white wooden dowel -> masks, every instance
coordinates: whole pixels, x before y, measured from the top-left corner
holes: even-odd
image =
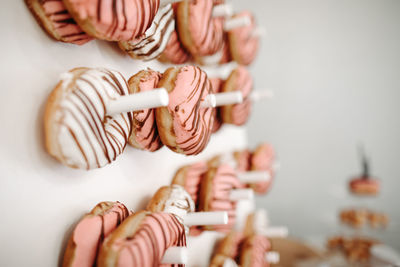
[[[220,225],[227,224],[228,222],[228,213],[225,211],[217,211],[215,212],[195,212],[187,213],[187,214],[184,218],[184,224],[188,226],[203,225]]]
[[[253,91],[250,96],[251,101],[255,102],[266,99],[270,99],[270,98],[274,97],[274,91],[270,90],[253,90]]]
[[[211,94],[207,95],[205,99],[200,103],[200,107],[203,108],[215,108],[216,106],[216,99],[215,94]]]
[[[213,7],[212,16],[215,17],[221,17],[232,16],[233,14],[233,8],[231,4],[221,4]]]
[[[165,252],[161,261],[162,264],[187,264],[188,262],[188,251],[187,247],[169,247]]]
[[[251,189],[235,189],[230,191],[230,200],[233,201],[246,200],[250,200],[254,199],[254,191]]]
[[[230,258],[226,258],[228,259],[225,259],[223,266],[224,267],[238,267],[238,266],[234,260]]]
[[[256,229],[258,235],[259,234],[265,236],[269,238],[286,238],[288,235],[288,228],[284,226],[281,226],[277,227],[270,227],[262,229]]]
[[[233,30],[233,29],[241,27],[248,26],[251,24],[251,21],[249,17],[247,16],[244,16],[240,17],[232,18],[225,20],[224,26],[224,30],[227,31]]]
[[[241,91],[236,91],[234,92],[229,92],[219,93],[215,94],[216,100],[216,106],[222,106],[241,103],[243,102],[243,95]]]
[[[145,109],[154,108],[165,106],[167,106],[169,102],[169,98],[168,93],[165,88],[159,88],[153,90],[122,96],[115,100],[110,101],[106,106],[106,110],[108,115],[112,115],[119,114],[123,112],[133,111],[137,111]]]
[[[238,178],[241,182],[246,183],[253,183],[258,182],[267,181],[271,179],[271,176],[269,172],[267,171],[249,171],[247,172],[241,172],[237,173]]]
[[[265,259],[268,263],[275,264],[279,263],[280,259],[280,255],[279,253],[274,251],[270,251],[270,252],[265,253]]]

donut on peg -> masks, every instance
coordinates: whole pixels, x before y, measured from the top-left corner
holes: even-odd
[[[140,38],[151,25],[154,18],[159,8],[160,0],[115,0],[111,1],[93,0],[63,0],[66,7],[75,20],[84,31],[95,38],[111,41],[127,41]]]
[[[222,164],[217,167],[210,167],[201,182],[199,201],[199,211],[227,211],[229,216],[227,225],[206,226],[206,230],[214,230],[226,233],[230,231],[235,224],[236,216],[236,201],[231,200],[231,191],[235,189],[243,188],[243,186],[238,179],[233,168],[226,164]]]
[[[191,60],[191,56],[189,52],[183,47],[179,39],[179,37],[177,31],[173,31],[167,44],[166,47],[163,52],[158,59],[161,62],[175,64],[183,64],[188,62]]]
[[[88,35],[79,27],[75,21],[71,16],[67,10],[62,0],[25,0],[28,7],[38,22],[47,33],[51,37],[58,41],[80,45],[84,44],[93,39]]]
[[[213,127],[211,131],[214,133],[218,131],[221,128],[222,124],[222,120],[219,107],[215,110],[214,114],[214,118]],[[223,80],[219,78],[210,78],[211,85],[214,93],[220,93],[222,89]]]
[[[171,184],[175,185],[174,184],[182,186],[188,192],[195,204],[197,210],[198,202],[198,197],[200,190],[200,183],[203,175],[207,172],[208,168],[207,162],[203,161],[199,162],[182,167],[176,172],[172,181]]]
[[[229,48],[230,54],[233,60],[242,65],[247,65],[251,64],[254,60],[257,54],[259,47],[259,36],[255,35],[256,26],[255,19],[251,12],[247,11],[243,11],[233,16],[232,18],[249,17],[251,22],[249,25],[235,28],[229,31],[228,32],[229,44],[230,50]]]
[[[250,115],[251,105],[250,94],[253,88],[253,82],[252,78],[250,74],[245,67],[240,66],[233,70],[227,79],[224,83],[222,88],[222,92],[226,92],[241,91],[243,95],[243,102],[238,104],[228,105],[223,106],[220,108],[221,112],[221,116],[224,123],[234,124],[235,125],[240,126],[246,123]]]
[[[133,112],[132,130],[129,139],[129,144],[136,148],[151,151],[155,151],[159,149],[163,146],[158,133],[155,116],[155,109],[145,109],[139,111]],[[143,70],[134,75],[128,80],[129,90],[130,94],[132,94],[149,91],[155,89],[162,75],[159,72],[148,69],[147,70]]]
[[[262,194],[266,193],[270,188],[273,180],[274,174],[274,167],[275,153],[273,148],[270,144],[262,143],[255,150],[252,154],[250,162],[251,163],[250,170],[255,171],[267,171],[270,175],[271,178],[266,181],[256,182],[258,183],[252,183],[248,185],[251,188],[257,193]]]
[[[99,247],[107,236],[124,220],[132,213],[120,202],[101,202],[94,207],[91,212],[85,215],[75,227],[68,241],[62,264],[63,267],[82,266],[91,267],[95,265]]]
[[[228,260],[232,260],[234,261],[238,256],[240,252],[240,244],[244,238],[244,236],[241,232],[231,231],[230,233],[226,235],[223,239],[218,242],[209,266],[210,267],[223,267],[226,261]]]
[[[266,258],[266,253],[271,249],[271,245],[269,241],[266,237],[259,235],[255,235],[246,237],[242,243],[239,258],[239,265],[245,267],[255,267],[270,266],[270,265]]]
[[[163,52],[167,45],[171,35],[173,33],[175,26],[174,14],[171,3],[166,5],[161,6],[155,16],[150,28],[148,28],[142,36],[133,40],[125,41],[120,41],[119,44],[120,48],[128,53],[132,58],[136,59],[147,60],[151,60],[157,58]]]
[[[194,66],[186,66],[182,67],[175,67],[167,69],[157,86],[165,88],[168,92],[170,101],[167,107],[161,107],[156,109],[156,119],[160,137],[163,143],[173,151],[187,155],[194,155],[200,153],[206,146],[209,140],[213,123],[213,116],[214,108],[207,106],[203,106],[202,102],[206,101],[207,96],[213,93],[210,81],[207,77],[206,73],[199,68]]]
[[[153,213],[146,211],[142,211],[131,215],[116,229],[106,238],[101,247],[97,263],[98,267],[125,266],[139,266],[148,267],[161,265],[164,254],[168,248],[175,247],[186,247],[186,238],[184,226],[179,221],[173,214],[159,212]]]
[[[223,28],[224,18],[213,18],[213,12],[214,4],[213,0],[202,0],[198,1],[184,0],[178,4],[177,13],[178,32],[180,39],[185,47],[194,57],[212,55],[221,49],[223,42]]]
[[[63,75],[61,80],[49,96],[45,109],[44,120],[46,150],[54,157],[62,163],[72,168],[89,169],[99,168],[114,161],[125,149],[131,129],[132,112],[125,112],[115,115],[107,115],[107,103],[122,96],[129,94],[127,83],[120,73],[105,69],[75,68]]]

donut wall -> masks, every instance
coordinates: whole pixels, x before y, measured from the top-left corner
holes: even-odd
[[[70,248],[70,236],[77,234],[79,221],[103,213],[102,238],[133,213],[146,208],[154,213],[146,212],[136,215],[149,224],[157,245],[158,229],[154,221],[167,225],[172,239],[169,246],[181,246],[187,242],[188,266],[208,266],[216,240],[224,237],[226,232],[235,227],[242,229],[251,219],[248,215],[256,210],[249,194],[266,192],[270,187],[252,182],[245,184],[238,182],[239,173],[227,164],[230,159],[212,157],[244,150],[244,156],[254,154],[254,164],[243,167],[241,177],[266,176],[263,165],[272,163],[255,159],[271,153],[270,148],[261,146],[252,152],[247,152],[247,133],[244,124],[247,118],[251,85],[243,76],[249,73],[232,62],[223,66],[171,68],[171,59],[182,60],[178,51],[163,55],[160,62],[149,57],[149,48],[153,52],[168,44],[153,44],[154,38],[132,40],[136,29],[165,27],[165,32],[171,33],[171,40],[177,37],[169,18],[173,12],[171,6],[157,5],[158,1],[150,1],[144,22],[148,26],[128,24],[110,31],[101,24],[107,19],[107,11],[103,14],[83,31],[74,24],[69,14],[59,6],[60,1],[11,1],[1,3],[3,43],[1,68],[3,86],[1,111],[4,130],[1,134],[1,162],[0,197],[3,214],[0,247],[0,266],[61,266]],[[228,228],[214,226],[208,221],[208,227],[189,230],[204,232],[196,237],[189,236],[188,229],[174,212],[164,213],[152,197],[161,187],[170,185],[178,168],[212,159],[209,163],[223,182],[228,181],[238,194],[229,196],[238,200],[228,213],[221,207],[214,209],[213,202],[202,201],[200,205],[211,214],[211,222],[228,224]],[[155,106],[161,110],[155,115],[147,114],[156,118],[160,137],[151,137],[151,143],[146,144],[139,138],[128,140],[131,131],[130,120],[135,118],[137,126],[142,118],[127,110],[126,105],[141,110]],[[171,116],[166,96],[170,105],[178,101],[183,114],[195,106],[196,127],[188,130],[170,123],[177,118]],[[195,39],[187,41],[193,44],[190,54],[198,56],[187,64],[210,62],[216,59],[205,55],[217,53],[215,38],[204,44]],[[240,13],[227,27],[220,19],[215,19],[214,28],[234,29],[243,24],[250,25],[254,24]],[[251,226],[247,246],[262,246],[262,252],[270,250],[270,244],[265,237],[257,237]],[[217,105],[223,106],[221,114],[225,123],[211,134],[208,122],[217,120],[212,110]],[[60,43],[49,37],[38,22],[48,27],[40,18],[49,14],[54,23],[53,33]],[[155,85],[145,84],[155,92],[128,92],[128,87],[144,82],[144,76]],[[211,93],[217,81],[207,79],[216,76],[226,80],[232,76],[231,82],[218,92]],[[68,1],[68,10],[76,17],[83,16],[79,9],[73,12],[79,1]],[[116,98],[137,93],[142,96],[133,100],[126,98],[129,103],[113,102]],[[251,95],[253,100],[269,97],[269,91]],[[96,223],[88,222],[83,235],[96,229]],[[86,256],[97,251],[86,249],[84,255],[73,254],[83,262]],[[109,40],[119,40],[118,44],[103,40],[92,40],[91,34]],[[190,88],[189,93],[173,93],[175,88]],[[106,224],[107,217],[118,221],[117,225]],[[270,262],[277,261],[277,254],[269,253]],[[254,58],[244,57],[242,63],[248,65]],[[232,89],[231,83],[239,85],[241,92]],[[152,19],[159,19],[159,24],[151,26]],[[217,186],[212,177],[208,186]],[[127,80],[141,71],[141,76]],[[196,92],[200,89],[204,91],[200,97]],[[237,218],[230,225],[231,215]],[[178,225],[177,233],[170,229]],[[87,17],[94,15],[89,8]],[[40,11],[38,3],[46,7]],[[225,8],[217,12],[231,12]],[[239,110],[239,116],[230,116]],[[188,140],[178,139],[189,135]],[[157,7],[160,13],[152,12]],[[137,263],[131,266],[146,266]],[[136,128],[131,132],[143,130]],[[115,10],[120,11],[118,4]]]

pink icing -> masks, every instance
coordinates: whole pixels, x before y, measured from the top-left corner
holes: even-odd
[[[253,237],[252,236],[250,245],[251,253],[251,266],[254,267],[264,267],[269,266],[269,264],[266,260],[265,258],[265,254],[270,250],[271,246],[271,245],[268,239],[264,236],[257,235]]]
[[[233,105],[230,116],[233,124],[240,126],[247,122],[251,111],[251,102],[249,96],[252,90],[253,86],[253,82],[252,78],[250,74],[245,67],[239,66],[237,69],[236,68],[228,79],[235,77],[236,78],[235,91],[242,91],[244,100],[242,103]]]
[[[222,124],[222,120],[219,108],[216,108],[215,112],[214,113],[214,121],[212,131],[212,133],[218,132],[217,131],[221,128]],[[218,93],[221,92],[223,80],[219,78],[211,78],[210,80],[212,88],[214,93]]]
[[[208,94],[212,93],[211,85],[206,73],[199,68],[194,66],[185,66],[180,69],[175,82],[175,88],[169,94],[169,102],[168,109],[173,118],[173,125],[177,146],[183,154],[190,155],[197,154],[203,151],[209,140],[213,121],[213,108],[201,108],[200,103],[205,99]]]
[[[123,267],[130,266],[140,266],[144,267],[159,266],[169,266],[167,265],[161,265],[160,262],[167,248],[174,246],[186,246],[186,239],[184,226],[178,221],[174,215],[166,213],[157,212],[146,215],[139,228],[132,237],[117,240],[112,246],[114,251],[118,251],[118,257],[117,266]]]
[[[46,15],[52,23],[55,31],[61,37],[61,41],[81,45],[93,39],[85,33],[76,23],[68,12],[62,0],[45,0],[41,1],[42,7]]]
[[[134,129],[130,136],[130,141],[137,143],[144,149],[150,151],[155,151],[162,147],[162,144],[158,132],[155,119],[155,109],[144,109],[146,110],[138,111],[133,113],[134,122],[133,125]],[[149,74],[142,78],[139,84],[139,92],[150,91],[157,87],[160,77],[160,73],[151,70],[147,70],[146,73]]]
[[[212,181],[212,196],[211,200],[207,209],[210,211],[228,211],[228,225],[217,225],[213,226],[214,230],[227,233],[231,230],[235,223],[236,217],[236,202],[230,200],[230,193],[232,189],[242,188],[243,186],[240,182],[236,176],[235,172],[232,167],[227,164],[221,164],[216,170],[215,175]]]
[[[161,57],[162,60],[165,61],[169,62],[173,64],[182,64],[189,61],[191,57],[191,56],[182,46],[177,33],[176,31],[173,31],[167,44],[166,48],[165,48]]]
[[[184,186],[185,190],[189,193],[192,199],[195,203],[197,208],[198,204],[198,201],[197,203],[199,192],[199,188],[202,177],[207,171],[208,167],[207,168],[207,163],[203,161],[190,165],[186,172],[185,178],[185,182]]]
[[[77,22],[88,20],[96,32],[96,37],[100,39],[105,39],[111,41],[128,41],[136,38],[140,38],[150,26],[159,7],[159,0],[75,0],[66,0],[67,6],[73,14],[78,15]],[[81,27],[85,27],[83,23]]]
[[[86,266],[87,267],[91,267],[95,265],[97,255],[99,247],[104,239],[126,218],[128,217],[130,213],[124,205],[118,202],[116,202],[111,209],[109,209],[102,215],[93,215],[85,216],[78,224],[74,230],[72,238],[75,248],[71,266],[78,267]]]
[[[256,150],[253,154],[251,158],[251,169],[253,170],[268,171],[272,178],[274,175],[273,166],[275,155],[274,150],[272,146],[266,143],[265,143],[258,146]],[[258,193],[266,193],[270,187],[271,183],[272,183],[272,179],[265,182],[259,182],[252,185],[253,189]]]
[[[230,31],[229,34],[230,43],[231,43],[230,47],[232,54],[233,59],[240,64],[245,65],[249,65],[255,58],[257,54],[259,46],[259,37],[252,36],[252,32],[256,27],[255,20],[250,11],[243,11],[233,17],[240,17],[249,16],[251,20],[251,25],[247,26],[236,28]],[[237,49],[233,50],[235,46]]]
[[[189,27],[190,38],[192,43],[184,44],[189,51],[194,55],[199,56],[204,56],[211,55],[215,53],[220,50],[222,46],[223,34],[223,19],[219,18],[212,18],[212,12],[214,5],[213,0],[202,0],[200,1],[191,1],[189,8],[189,23],[188,27]],[[185,34],[180,31],[179,34]],[[185,40],[183,37],[181,40]],[[178,8],[178,13],[180,10]]]
[[[232,59],[230,51],[229,40],[225,33],[223,40],[223,45],[221,49],[221,57],[219,61],[219,64],[224,64],[230,62]]]

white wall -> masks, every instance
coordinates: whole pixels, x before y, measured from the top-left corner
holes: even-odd
[[[277,147],[282,167],[271,194],[257,200],[258,204],[268,208],[273,222],[288,225],[295,236],[312,239],[344,230],[337,225],[336,211],[351,204],[368,205],[387,212],[392,220],[392,224],[387,231],[371,233],[400,249],[400,199],[398,191],[400,187],[400,43],[400,1],[332,0],[281,0],[277,1],[255,0],[248,1],[236,0],[234,4],[237,9],[247,8],[255,11],[259,23],[267,28],[267,34],[257,61],[252,67],[257,87],[277,88],[275,100],[256,105],[249,126],[250,144],[256,145],[259,141],[267,140]],[[372,156],[372,172],[383,180],[382,193],[376,200],[363,200],[351,198],[346,190],[348,177],[361,171],[356,151],[356,144],[361,141],[365,143],[367,151]]]

